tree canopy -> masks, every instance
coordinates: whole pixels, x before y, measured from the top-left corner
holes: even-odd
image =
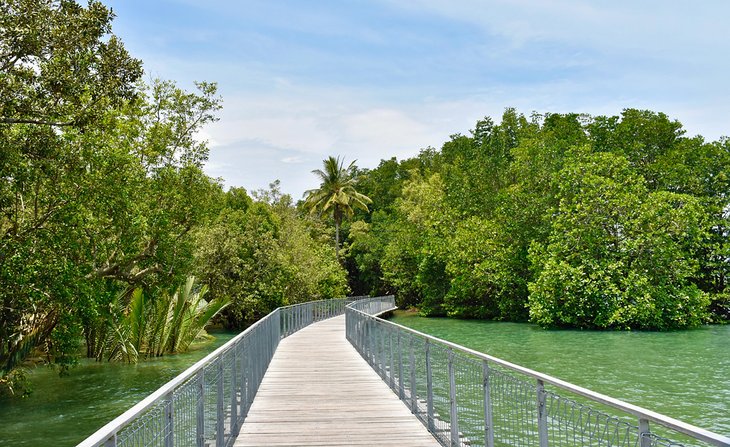
[[[401,306],[416,306],[422,314],[534,322],[547,327],[671,329],[730,319],[730,252],[727,245],[730,234],[730,139],[708,142],[701,137],[686,137],[682,124],[664,114],[645,110],[625,109],[620,116],[591,116],[583,114],[533,114],[528,117],[508,108],[499,123],[488,117],[478,121],[470,135],[453,135],[439,151],[428,148],[410,160],[384,160],[376,169],[363,171],[356,184],[359,191],[374,198],[372,215],[356,215],[361,221],[346,227],[348,262],[353,290],[359,294],[395,293]]]
[[[253,199],[240,187],[225,192],[220,181],[203,173],[209,150],[207,143],[196,138],[199,130],[216,119],[222,103],[215,83],[198,82],[191,93],[164,79],[142,83],[142,62],[130,56],[112,30],[112,10],[93,0],[84,7],[73,1],[13,0],[0,3],[0,392],[22,389],[23,363],[32,358],[58,365],[63,373],[83,352],[94,359],[135,358],[132,351],[161,353],[177,351],[188,345],[200,322],[193,308],[222,310],[219,320],[232,327],[243,327],[277,306],[311,299],[343,296],[347,291],[346,276],[324,238],[325,229],[299,215],[289,196],[276,195],[276,200]],[[135,315],[151,321],[159,316],[161,331],[140,331]],[[188,278],[198,277],[195,287]]]

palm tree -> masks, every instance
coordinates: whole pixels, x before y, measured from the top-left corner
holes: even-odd
[[[305,199],[304,205],[313,214],[331,213],[335,224],[336,255],[339,260],[340,232],[340,227],[343,217],[351,217],[354,212],[353,208],[358,208],[366,212],[368,211],[367,204],[373,203],[370,198],[356,191],[354,187],[355,179],[355,160],[345,169],[343,160],[331,156],[323,160],[324,170],[318,169],[311,171],[321,179],[321,186],[317,189],[308,190],[304,193]]]

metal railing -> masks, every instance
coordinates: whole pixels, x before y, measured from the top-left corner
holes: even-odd
[[[192,366],[79,444],[79,447],[171,446],[219,447],[232,445],[245,419],[251,404],[280,340],[315,322],[343,314],[346,304],[352,300],[339,299],[316,301],[278,308],[234,338]]]
[[[511,363],[401,326],[374,316],[395,307],[393,297],[379,297],[350,304],[346,310],[346,331],[348,339],[379,375],[444,446],[633,446],[638,447],[707,445],[730,446],[729,438]]]

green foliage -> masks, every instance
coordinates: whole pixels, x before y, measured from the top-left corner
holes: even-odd
[[[193,341],[201,337],[208,322],[230,303],[224,298],[217,298],[206,302],[207,287],[196,285],[194,277],[188,277],[185,283],[179,286],[172,294],[166,291],[155,294],[147,294],[140,288],[118,294],[113,305],[124,308],[117,322],[110,324],[110,329],[103,339],[97,342],[98,350],[97,355],[99,359],[118,360],[137,362],[140,358],[155,357],[170,353],[185,352]],[[124,300],[128,300],[128,304],[123,307]]]
[[[534,283],[530,284],[530,313],[533,320],[547,326],[610,327],[626,328],[630,327],[662,329],[695,326],[704,322],[708,299],[690,280],[698,268],[691,251],[703,237],[702,211],[697,200],[690,196],[666,192],[649,193],[642,177],[636,174],[623,156],[610,154],[591,154],[566,166],[558,177],[560,202],[546,247],[534,245],[532,253],[533,266],[539,272]]]
[[[196,235],[195,268],[199,277],[209,285],[212,297],[229,296],[232,302],[225,314],[228,327],[243,328],[280,306],[318,299],[324,299],[344,296],[348,290],[345,272],[336,260],[333,248],[312,236],[312,230],[307,222],[298,217],[289,197],[279,196],[276,191],[257,194],[263,199],[272,201],[252,201],[242,189],[227,192],[229,204],[247,204],[235,208],[225,207],[212,224],[200,230]]]
[[[331,214],[334,221],[336,234],[335,243],[336,256],[339,260],[340,238],[340,228],[343,218],[350,217],[354,214],[354,208],[368,212],[368,204],[373,203],[370,198],[360,193],[355,189],[356,173],[354,161],[345,169],[343,160],[331,156],[323,161],[324,171],[319,169],[311,171],[319,177],[321,183],[320,188],[306,191],[304,205],[313,214]]]
[[[514,263],[520,258],[510,245],[504,242],[507,236],[498,224],[478,217],[471,217],[466,220],[458,223],[453,235],[449,238],[446,269],[450,279],[450,288],[445,298],[445,308],[448,315],[463,318],[479,318],[521,320],[526,319],[526,310],[523,290],[526,286],[524,279],[515,273],[516,269]]]
[[[91,0],[85,8],[71,1],[7,0],[0,5],[0,66],[3,74],[0,78],[0,124],[49,124],[60,127],[84,127],[97,121],[111,107],[119,106],[126,100],[133,98],[136,92],[135,82],[142,74],[141,62],[130,57],[120,41],[111,32],[112,11],[100,2]]]
[[[394,159],[381,162],[379,168],[363,173],[362,191],[374,197],[372,221],[351,226],[348,260],[360,290],[395,293],[401,305],[416,306],[426,315],[517,320],[529,319],[545,326],[664,329],[690,327],[706,322],[711,311],[715,319],[727,319],[727,280],[730,267],[728,175],[730,147],[727,138],[707,144],[701,137],[685,138],[681,124],[661,113],[630,109],[612,117],[571,114],[533,114],[527,118],[508,108],[498,125],[488,118],[478,121],[470,136],[455,135],[430,157],[431,163],[421,163],[421,156],[399,162]]]
[[[91,210],[100,210],[104,201],[112,201],[94,181],[115,170],[115,165],[126,158],[115,148],[100,142],[100,137],[109,127],[108,119],[112,111],[134,100],[141,71],[140,61],[130,58],[119,40],[109,33],[112,13],[99,2],[91,1],[85,9],[73,2],[51,2],[27,0],[13,0],[0,5],[0,173],[0,324],[0,376],[10,373],[25,357],[40,349],[64,367],[73,363],[80,333],[79,321],[72,312],[94,306],[93,293],[98,290],[98,283],[84,279],[92,267],[88,260],[95,255],[86,242],[97,233],[92,228],[106,217],[102,213],[91,217]],[[122,168],[117,175],[122,176],[129,171]],[[110,175],[109,183],[118,179]]]
[[[315,226],[297,215],[289,200],[286,204],[274,193],[271,200],[255,204],[241,187],[224,193],[219,181],[202,172],[208,156],[207,142],[195,138],[203,126],[215,121],[221,103],[215,83],[197,82],[193,93],[180,89],[171,81],[153,80],[149,86],[141,83],[141,62],[130,57],[119,40],[111,32],[112,11],[96,0],[83,7],[72,1],[11,0],[0,4],[0,235],[0,385],[15,388],[23,374],[19,368],[28,357],[43,358],[61,366],[62,373],[73,364],[84,341],[87,357],[128,359],[184,349],[200,322],[189,313],[203,307],[198,288],[182,287],[177,294],[164,293],[199,269],[209,281],[214,304],[233,298],[235,312],[245,316],[234,320],[239,327],[282,303],[346,294],[346,278]],[[212,258],[204,263],[199,260],[208,253],[233,255],[229,261]],[[208,305],[201,318],[217,306]]]

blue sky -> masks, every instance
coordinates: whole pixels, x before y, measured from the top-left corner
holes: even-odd
[[[568,112],[615,115],[628,107],[661,111],[682,122],[689,135],[701,134],[711,141],[730,134],[730,26],[730,2],[723,0],[686,1],[470,0],[341,0],[337,1],[181,0],[105,0],[117,15],[112,28],[133,55],[143,60],[147,76],[174,80],[190,89],[194,80],[217,81],[225,104],[219,122],[206,128],[200,136],[209,140],[211,152],[206,172],[224,179],[226,185],[256,190],[279,178],[283,190],[298,200],[304,191],[318,185],[311,172],[329,155],[341,155],[363,167],[374,168],[382,158],[414,156],[424,146],[438,147],[454,133],[467,133],[479,118],[490,115],[498,121],[505,107],[516,107],[521,113]]]

